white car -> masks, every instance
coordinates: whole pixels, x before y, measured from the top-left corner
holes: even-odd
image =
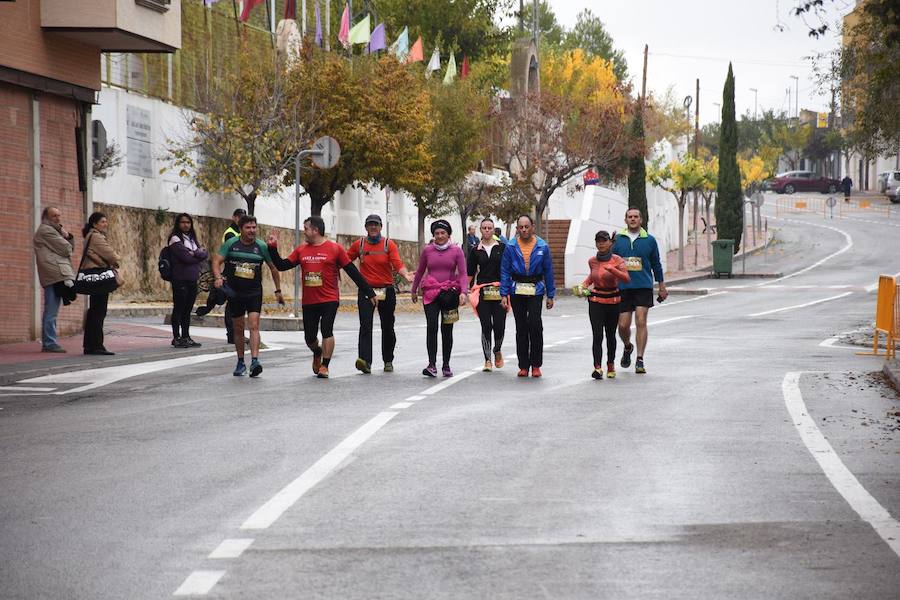
[[[900,203],[900,171],[889,171],[878,174],[878,191],[888,196],[892,203]]]

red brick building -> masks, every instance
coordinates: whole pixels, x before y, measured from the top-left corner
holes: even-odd
[[[0,343],[40,338],[42,291],[37,280],[31,237],[39,222],[42,209],[53,204],[62,210],[64,227],[78,233],[91,209],[91,109],[100,88],[100,52],[174,52],[181,44],[180,0],[0,0],[0,209],[5,219],[4,243],[0,248],[0,271],[4,279],[0,289],[0,303],[6,316],[0,335]],[[85,303],[81,300],[60,311],[59,330],[62,335],[80,330]],[[76,261],[80,259],[80,244],[76,243]]]

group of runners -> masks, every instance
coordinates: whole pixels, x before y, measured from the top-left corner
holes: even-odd
[[[366,375],[372,372],[374,315],[377,311],[381,326],[381,354],[384,372],[394,372],[396,285],[398,276],[411,284],[411,302],[422,300],[426,321],[427,366],[421,371],[425,377],[452,377],[453,329],[463,305],[471,304],[480,321],[485,372],[505,366],[502,350],[507,314],[513,312],[519,377],[542,377],[543,358],[542,308],[553,309],[556,293],[550,246],[536,234],[532,218],[525,214],[516,219],[516,237],[505,243],[497,237],[494,223],[489,217],[480,221],[480,238],[466,256],[461,246],[452,241],[453,227],[444,219],[430,225],[432,240],[423,250],[414,274],[407,271],[396,243],[382,235],[382,219],[373,213],[364,220],[366,234],[346,248],[326,238],[324,219],[313,215],[303,222],[305,241],[284,258],[279,254],[277,237],[271,233],[265,241],[259,239],[256,217],[240,214],[233,233],[212,258],[215,293],[227,297],[226,316],[232,320],[237,359],[233,375],[256,377],[263,371],[259,358],[259,320],[262,307],[262,273],[264,264],[270,269],[278,302],[283,303],[279,272],[300,268],[302,285],[302,313],[305,343],[312,353],[312,370],[317,377],[327,379],[335,347],[334,324],[340,302],[339,273],[342,269],[358,287],[359,331],[357,369]],[[595,238],[598,253],[589,260],[589,275],[574,293],[587,298],[589,318],[593,332],[593,378],[603,379],[603,344],[606,340],[606,378],[615,378],[616,332],[625,344],[620,365],[627,368],[636,349],[635,372],[645,374],[644,353],[647,342],[647,313],[654,303],[653,282],[659,283],[658,302],[667,297],[657,243],[642,227],[641,211],[632,208],[626,212],[625,227],[617,233],[598,231]],[[245,360],[244,326],[249,327],[250,364],[248,370]],[[437,364],[438,336],[442,337],[440,372]],[[633,319],[637,332],[634,345],[630,339]]]

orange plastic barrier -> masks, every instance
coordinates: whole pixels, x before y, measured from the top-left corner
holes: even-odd
[[[796,199],[788,197],[781,197],[776,199],[775,205],[776,207],[776,216],[781,214],[802,213],[818,213],[825,214],[826,204],[824,198],[814,198]]]
[[[900,300],[896,280],[894,276],[881,275],[879,278],[873,346],[873,351],[857,354],[880,356],[879,349],[880,334],[884,334],[886,338],[886,359],[895,356],[897,338],[900,338]]]
[[[863,200],[861,199],[857,201],[845,202],[839,202],[839,207],[840,215],[858,213],[873,213],[885,215],[891,217],[891,210],[890,205],[873,203],[871,200]]]

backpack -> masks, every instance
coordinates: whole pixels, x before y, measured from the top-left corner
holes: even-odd
[[[389,254],[389,240],[385,236],[384,241],[384,247],[383,252],[366,252],[365,250],[366,238],[361,238],[359,241],[359,254],[360,266],[364,261],[365,255],[370,254]]]
[[[162,248],[159,254],[158,261],[158,269],[160,276],[163,280],[168,282],[172,281],[173,271],[171,250],[168,245]]]

